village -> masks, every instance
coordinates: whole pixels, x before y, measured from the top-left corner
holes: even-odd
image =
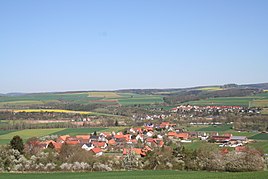
[[[43,140],[35,141],[35,145],[36,145],[43,149],[49,148],[49,147],[54,149],[59,153],[63,145],[78,146],[87,151],[97,156],[113,154],[118,156],[118,157],[133,153],[137,156],[144,157],[148,152],[153,150],[156,148],[160,148],[164,146],[166,142],[171,141],[179,143],[192,143],[200,140],[203,141],[218,144],[219,148],[222,152],[228,152],[228,148],[234,148],[237,152],[241,152],[246,148],[246,144],[251,141],[245,136],[234,136],[229,133],[225,133],[221,135],[217,132],[212,132],[188,131],[179,127],[175,124],[168,122],[163,122],[159,124],[147,123],[141,127],[137,127],[129,128],[121,132],[95,132],[91,134],[83,135],[69,136],[71,135],[65,135],[54,137],[54,140]]]

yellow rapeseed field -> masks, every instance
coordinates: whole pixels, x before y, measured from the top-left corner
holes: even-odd
[[[209,91],[213,91],[224,90],[222,88],[218,87],[206,87],[202,88],[198,88],[198,90]]]

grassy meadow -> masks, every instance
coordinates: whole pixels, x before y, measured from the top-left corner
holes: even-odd
[[[102,131],[108,128],[69,128],[65,129],[58,131],[52,134],[57,135],[68,135],[73,136],[81,134],[90,134],[96,131],[97,132]]]
[[[32,137],[40,137],[50,135],[68,135],[73,136],[83,134],[90,134],[96,131],[97,132],[116,132],[121,131],[126,127],[111,127],[107,128],[63,128],[43,129],[34,129],[14,130],[0,130],[0,144],[8,144],[13,137],[17,135],[19,135],[24,141]]]
[[[215,125],[211,126],[213,125],[206,127],[197,129],[196,131],[207,131],[207,132],[211,131],[220,132],[227,131],[232,129],[232,125],[217,125],[213,126]]]
[[[150,170],[152,171],[135,171],[101,172],[84,172],[80,173],[76,172],[56,173],[20,173],[22,174],[14,173],[4,173],[0,174],[0,179],[18,179],[16,178],[25,179],[34,179],[38,178],[41,179],[45,178],[54,179],[81,179],[85,178],[104,179],[140,179],[144,178],[163,179],[163,178],[168,179],[199,179],[203,178],[214,179],[237,179],[241,178],[245,179],[260,178],[268,178],[268,171],[256,172],[243,172],[239,173],[239,172],[235,173],[235,172],[231,173],[225,172],[217,172],[195,171],[170,171],[166,170],[160,171],[156,171]]]
[[[268,108],[264,108],[262,111],[262,114],[268,114]]]
[[[39,137],[53,134],[54,133],[58,132],[64,129],[62,128],[55,128],[53,129],[26,129],[22,130],[14,131],[9,132],[2,135],[0,135],[0,140],[4,139],[8,140],[9,138],[9,140],[13,138],[13,136],[19,135],[22,139],[27,139],[33,137]]]

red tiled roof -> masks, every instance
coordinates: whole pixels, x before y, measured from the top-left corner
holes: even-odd
[[[64,136],[60,136],[58,139],[65,141],[68,137],[71,137],[68,135],[62,135]]]
[[[145,153],[141,150],[143,149],[137,148],[130,149],[124,148],[123,151],[123,155],[125,155],[129,152],[131,151],[138,155],[145,155]]]
[[[90,139],[90,135],[77,135],[76,138],[85,140],[89,140]]]
[[[49,145],[51,143],[54,145],[56,142],[52,140],[47,140],[49,141],[44,141],[39,143],[42,144]]]
[[[168,136],[176,136],[178,134],[175,132],[168,132]]]
[[[111,145],[115,145],[116,143],[117,142],[113,139],[112,139],[108,141],[108,144]]]
[[[94,148],[90,150],[96,154],[101,152],[103,151],[99,148]]]
[[[147,138],[146,141],[147,142],[152,142],[150,143],[155,142],[155,139],[151,138]]]
[[[61,148],[63,144],[61,143],[55,143],[53,144],[55,148],[55,150],[59,151]]]
[[[70,145],[76,145],[80,143],[78,140],[68,140],[64,142],[67,144]]]
[[[148,127],[148,126],[144,128],[148,131],[154,131],[154,128],[152,127]]]
[[[189,134],[187,133],[178,133],[180,134],[176,134],[177,139],[178,138],[187,139],[189,138]]]
[[[118,139],[123,138],[125,138],[125,136],[123,135],[115,135],[114,137]]]
[[[104,147],[106,143],[105,142],[101,142],[93,141],[92,144],[97,147]]]

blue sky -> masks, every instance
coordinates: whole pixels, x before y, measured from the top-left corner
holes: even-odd
[[[49,1],[8,0],[0,2],[0,93],[15,92],[31,92],[81,90],[95,90],[133,88],[160,88],[183,87],[232,83],[252,83],[267,82],[268,70],[268,1],[254,0],[170,0],[79,0]]]

